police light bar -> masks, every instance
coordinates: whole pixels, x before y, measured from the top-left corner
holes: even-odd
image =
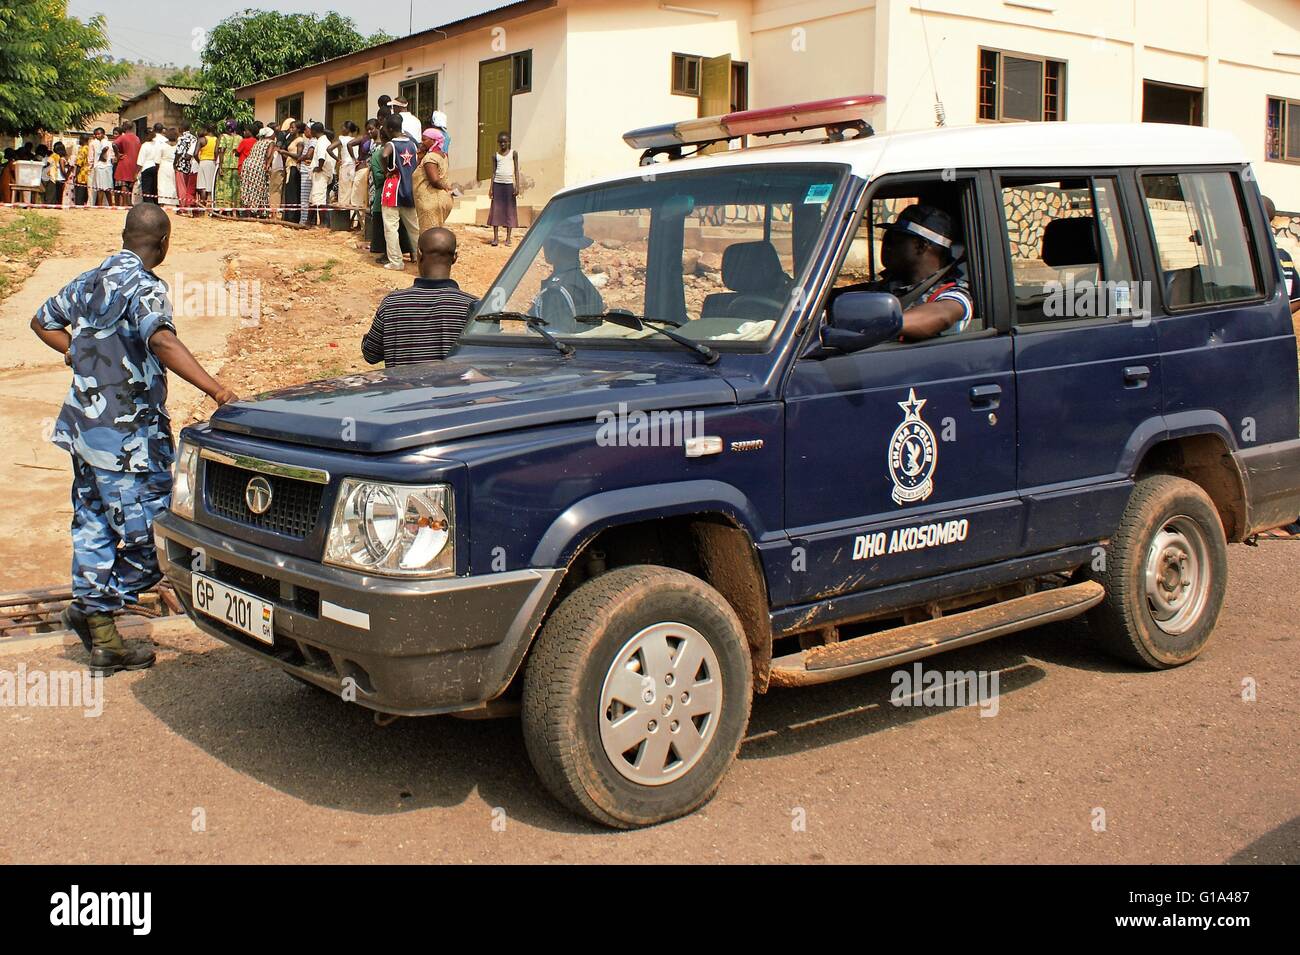
[[[886,100],[882,94],[864,94],[789,105],[744,111],[634,129],[624,134],[624,140],[631,147],[645,150],[641,158],[642,165],[651,162],[658,154],[667,154],[672,158],[681,158],[683,147],[695,147],[696,153],[707,146],[749,135],[768,136],[825,128],[832,140],[842,139],[844,130],[854,129],[859,137],[873,134],[867,119]]]

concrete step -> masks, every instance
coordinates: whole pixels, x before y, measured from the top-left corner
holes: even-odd
[[[485,205],[463,204],[454,206],[447,220],[447,224],[472,225],[486,226],[490,211],[490,202]],[[520,227],[526,227],[531,225],[540,210],[532,206],[518,205],[517,210],[517,218]]]

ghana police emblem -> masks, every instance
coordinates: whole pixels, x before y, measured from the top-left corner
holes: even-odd
[[[936,436],[919,414],[927,400],[916,398],[914,389],[909,389],[908,400],[897,403],[904,412],[904,419],[894,431],[889,445],[888,462],[891,477],[894,484],[892,499],[899,505],[924,500],[933,492],[933,476],[937,460]]]

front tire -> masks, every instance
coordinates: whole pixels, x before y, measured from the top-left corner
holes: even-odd
[[[694,576],[670,568],[642,565],[614,569],[581,585],[560,604],[544,625],[530,656],[524,679],[522,713],[525,742],[531,760],[546,787],[571,810],[610,827],[633,828],[656,824],[691,812],[712,798],[736,754],[748,724],[752,692],[751,662],[743,629],[733,609],[716,590]]]
[[[1139,480],[1105,556],[1104,569],[1091,575],[1106,587],[1106,598],[1088,614],[1089,629],[1103,648],[1123,660],[1153,669],[1164,669],[1188,663],[1202,651],[1214,628],[1226,593],[1227,567],[1226,537],[1216,509],[1202,488],[1188,480],[1159,473]]]

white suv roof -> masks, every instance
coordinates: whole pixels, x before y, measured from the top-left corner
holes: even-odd
[[[1234,135],[1215,129],[1167,124],[1096,124],[1059,122],[991,124],[878,134],[858,140],[781,143],[656,164],[652,167],[636,167],[637,153],[629,148],[629,171],[598,178],[560,192],[597,184],[637,179],[653,167],[655,178],[682,171],[761,163],[848,163],[854,175],[868,179],[888,173],[944,169],[1041,167],[1074,168],[1182,164],[1245,164],[1250,159]]]

